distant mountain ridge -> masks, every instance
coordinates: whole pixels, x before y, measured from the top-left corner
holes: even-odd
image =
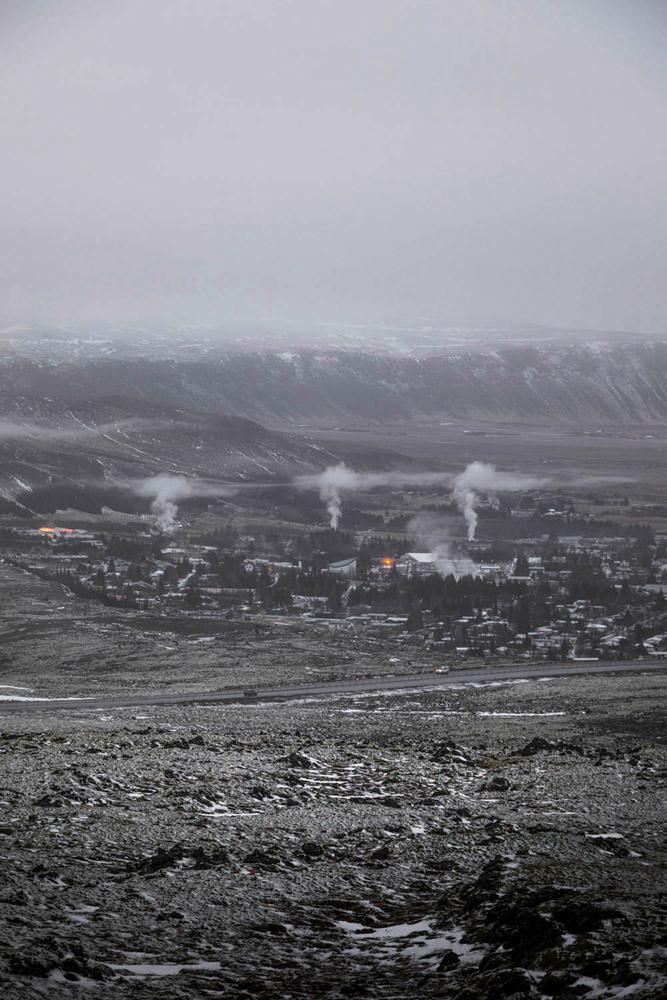
[[[81,420],[95,419],[110,405],[136,417],[155,415],[155,408],[247,419],[269,426],[294,427],[322,422],[387,421],[438,418],[574,425],[660,423],[667,420],[667,342],[643,342],[631,344],[541,344],[463,351],[421,358],[360,352],[315,350],[268,352],[230,352],[212,360],[97,360],[80,363],[45,364],[17,359],[0,365],[1,418],[50,420],[69,412]]]

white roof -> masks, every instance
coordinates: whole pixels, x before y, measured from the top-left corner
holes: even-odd
[[[432,553],[426,552],[410,552],[405,554],[404,558],[408,558],[421,563],[430,563],[434,562],[434,557]]]

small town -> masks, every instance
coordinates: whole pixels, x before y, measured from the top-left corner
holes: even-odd
[[[454,666],[458,661],[617,659],[667,656],[667,537],[641,524],[625,526],[622,535],[603,537],[557,536],[553,532],[509,546],[477,544],[463,559],[443,561],[441,554],[412,549],[410,538],[318,530],[295,538],[265,540],[226,529],[212,545],[182,529],[173,537],[147,527],[125,534],[53,525],[3,529],[4,560],[39,577],[57,581],[74,594],[127,612],[190,617],[293,622],[316,629],[353,633],[431,652],[435,662]]]

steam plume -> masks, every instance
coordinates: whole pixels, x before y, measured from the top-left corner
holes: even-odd
[[[338,465],[327,468],[321,475],[318,482],[321,499],[326,503],[326,508],[329,515],[331,528],[337,529],[342,513],[342,505],[340,493],[341,489],[359,489],[358,481],[359,475],[346,467],[344,463],[339,463]]]
[[[151,508],[156,518],[156,525],[165,533],[170,534],[175,530],[178,507],[176,501],[195,496],[226,496],[234,492],[232,488],[204,480],[193,479],[171,474],[160,474],[141,481],[135,488],[140,496],[153,497]]]
[[[367,490],[380,486],[388,486],[394,488],[409,486],[451,485],[452,477],[450,473],[437,472],[411,473],[398,470],[367,473],[360,473],[349,468],[342,462],[337,465],[328,467],[323,473],[303,475],[296,478],[295,483],[301,489],[318,489],[329,515],[331,528],[337,529],[342,513],[341,493]]]
[[[332,529],[338,527],[342,513],[342,502],[341,495],[345,492],[368,490],[378,486],[387,486],[391,488],[436,486],[453,487],[453,499],[465,518],[469,540],[474,539],[478,518],[476,507],[482,495],[495,504],[498,491],[515,491],[540,487],[548,483],[547,479],[515,473],[498,472],[494,465],[478,462],[471,463],[456,477],[450,473],[436,471],[415,473],[397,470],[367,473],[356,472],[342,463],[329,467],[321,473],[300,476],[294,481],[300,489],[318,489],[321,499],[325,502]]]
[[[541,487],[547,484],[550,480],[516,473],[497,472],[495,465],[472,461],[454,481],[453,497],[456,504],[463,515],[467,528],[468,540],[474,540],[478,519],[476,508],[482,495],[493,504],[497,505],[497,491],[513,492]]]
[[[430,552],[437,571],[443,577],[451,575],[458,579],[463,576],[474,576],[479,574],[478,568],[469,557],[458,555],[452,547],[449,535],[449,523],[447,518],[426,512],[418,514],[410,520],[407,530],[412,535],[418,538]]]

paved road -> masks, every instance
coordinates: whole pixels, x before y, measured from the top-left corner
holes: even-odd
[[[200,704],[249,704],[392,690],[413,690],[423,688],[445,688],[465,684],[582,675],[659,671],[667,670],[667,661],[637,660],[630,661],[511,665],[455,670],[447,674],[430,673],[384,676],[297,685],[261,688],[254,694],[246,694],[242,688],[199,692],[164,692],[128,696],[116,695],[103,697],[12,701],[0,701],[0,714],[40,712],[46,710],[100,710],[123,707]]]

